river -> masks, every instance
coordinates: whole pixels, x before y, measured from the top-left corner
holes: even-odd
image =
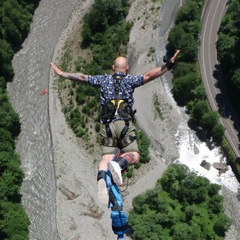
[[[48,88],[49,80],[50,62],[57,42],[60,34],[77,2],[77,0],[65,1],[67,0],[42,0],[35,12],[30,33],[28,37],[23,44],[22,49],[14,56],[13,65],[15,74],[13,82],[8,85],[8,90],[11,102],[16,112],[20,114],[21,128],[21,132],[17,141],[16,148],[17,153],[20,155],[22,167],[25,173],[25,178],[21,188],[22,202],[30,219],[30,233],[29,238],[32,240],[36,239],[41,240],[52,240],[59,239],[56,224],[56,211],[55,196],[56,190],[54,169],[51,144],[51,135],[49,127],[48,100],[48,94],[42,95],[39,94],[43,89]]]

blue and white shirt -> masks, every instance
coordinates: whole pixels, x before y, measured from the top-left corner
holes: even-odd
[[[88,78],[88,82],[91,86],[100,87],[101,97],[101,104],[104,105],[115,97],[114,84],[114,80],[112,76],[113,75],[104,74],[106,75],[99,75],[93,76],[89,75]],[[135,88],[140,86],[144,84],[143,77],[143,75],[129,75],[129,74],[125,76],[122,72],[118,72],[115,74],[122,76],[124,76],[120,84],[120,86],[119,95],[120,99],[126,99],[131,107],[133,106],[134,102],[133,94]]]

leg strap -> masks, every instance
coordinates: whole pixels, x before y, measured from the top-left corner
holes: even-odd
[[[101,143],[103,146],[116,147],[118,146],[118,140],[115,138],[109,137],[105,137],[107,138],[102,138],[101,141]]]
[[[101,139],[101,144],[104,146],[115,147],[119,147],[119,149],[122,149],[132,143],[136,138],[135,136],[128,136],[123,139],[109,138],[108,137],[104,138]]]
[[[102,179],[106,180],[106,171],[102,170],[100,170],[101,171],[98,171],[97,180],[98,182],[101,178]]]
[[[120,137],[119,139],[112,137],[112,133],[109,124],[105,124],[106,132],[107,137],[101,139],[101,144],[104,146],[114,147],[118,147],[121,149],[127,146],[133,142],[136,138],[135,136],[129,136],[125,137],[126,134],[129,128],[129,122],[127,121],[125,121],[125,125],[121,132]]]
[[[105,126],[107,137],[110,137],[111,139],[112,135],[112,134],[109,124],[106,124]]]
[[[136,138],[135,136],[128,136],[123,139],[120,139],[118,143],[119,144],[119,148],[121,149],[127,146],[133,142]]]
[[[120,139],[123,139],[125,136],[129,128],[129,122],[125,121],[125,125],[121,132],[120,137]]]

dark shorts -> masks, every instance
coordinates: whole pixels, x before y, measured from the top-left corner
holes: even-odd
[[[120,137],[121,132],[125,125],[125,123],[123,120],[119,120],[109,124],[110,129],[112,133],[112,137],[115,138],[119,139]],[[120,150],[123,152],[139,152],[139,151],[136,139],[135,140],[125,147]],[[124,139],[128,139],[129,136],[136,137],[136,129],[132,122],[129,123],[129,128],[127,132],[124,137]],[[117,147],[105,146],[102,145],[102,155],[110,154],[114,154],[116,150]],[[100,133],[101,138],[107,138],[106,127],[106,126],[102,124],[102,125]]]

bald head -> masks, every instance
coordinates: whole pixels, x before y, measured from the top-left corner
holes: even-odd
[[[124,57],[120,57],[122,56],[116,58],[112,67],[113,67],[114,72],[116,72],[120,71],[124,73],[125,75],[127,72],[129,67],[128,62],[128,60]]]

